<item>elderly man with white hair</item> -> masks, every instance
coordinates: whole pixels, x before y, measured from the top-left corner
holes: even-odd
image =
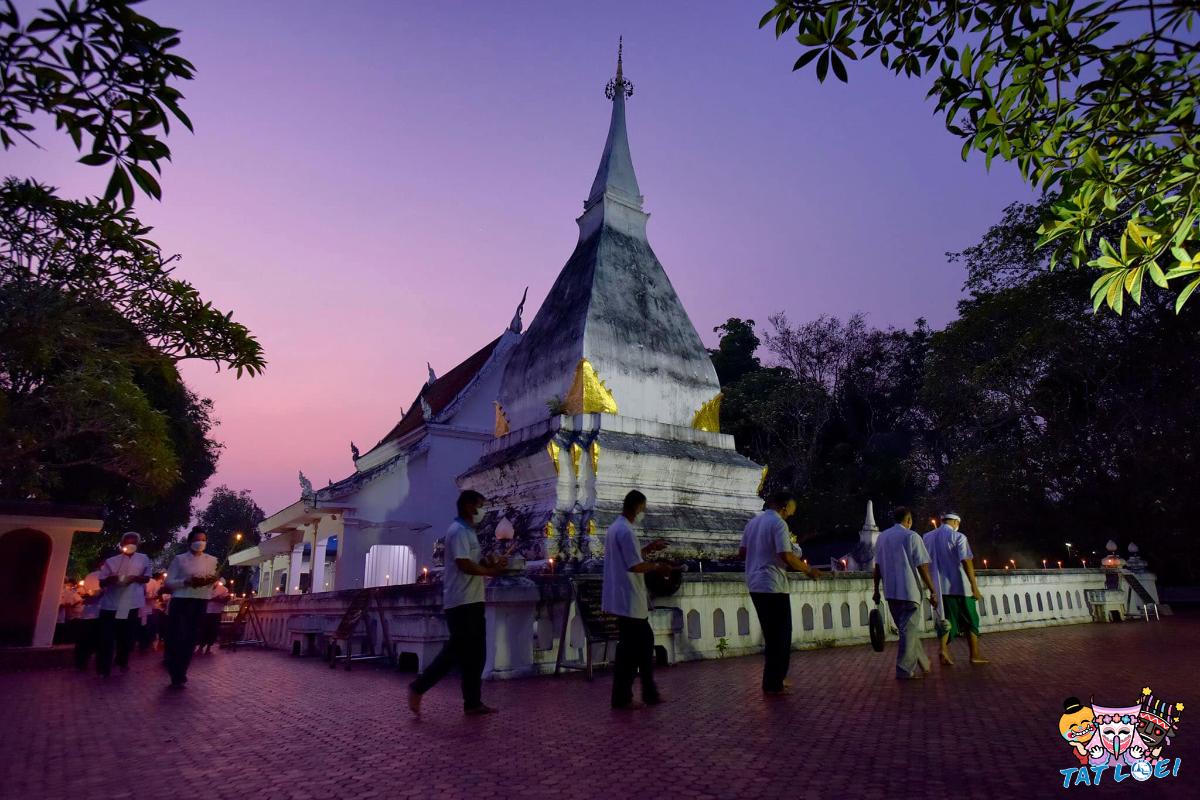
[[[959,531],[961,516],[949,510],[941,515],[941,526],[924,534],[923,540],[930,557],[935,586],[941,599],[940,604],[945,624],[939,629],[940,657],[943,664],[954,665],[948,649],[951,640],[965,635],[968,640],[971,664],[989,663],[981,655],[979,645],[979,618],[976,602],[983,599],[977,584],[972,551],[965,535]],[[970,597],[966,590],[969,584]]]
[[[114,658],[114,642],[116,664],[123,672],[128,670],[128,661],[135,634],[140,623],[140,612],[145,603],[145,585],[151,579],[152,571],[150,559],[137,551],[140,541],[140,534],[130,531],[122,535],[120,553],[105,560],[99,571],[99,579],[103,592],[100,602],[98,631],[97,672],[106,677],[110,674]]]

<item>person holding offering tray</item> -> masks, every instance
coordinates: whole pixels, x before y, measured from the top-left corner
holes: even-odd
[[[174,558],[169,566],[163,590],[172,594],[167,614],[166,663],[173,688],[182,688],[187,680],[187,671],[192,658],[201,622],[212,594],[212,586],[219,578],[216,558],[203,552],[208,541],[204,528],[194,527],[187,536],[188,550]]]

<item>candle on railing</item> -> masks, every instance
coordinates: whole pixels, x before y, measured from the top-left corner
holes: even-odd
[[[983,563],[984,569],[987,569],[988,560],[985,558],[982,563]]]
[[[848,563],[847,559],[842,559],[841,562],[843,571],[849,570],[848,569]]]
[[[1010,559],[1009,562],[1015,570],[1016,564],[1015,559]]]
[[[1063,563],[1060,559],[1057,563],[1058,563],[1058,568],[1061,569],[1063,568]]]
[[[553,574],[554,570],[554,559],[549,557],[548,562],[549,573]]]
[[[1047,567],[1047,559],[1043,559],[1042,561],[1043,565],[1043,569],[1046,569]]]

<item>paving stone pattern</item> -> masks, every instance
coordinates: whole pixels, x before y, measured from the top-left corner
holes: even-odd
[[[1200,797],[1200,616],[1180,614],[1156,623],[1092,624],[994,634],[984,639],[991,666],[971,668],[959,650],[960,666],[936,669],[930,679],[900,683],[893,679],[894,643],[881,655],[861,646],[793,653],[794,696],[765,699],[759,694],[759,657],[681,664],[659,673],[668,704],[631,713],[608,709],[609,675],[588,683],[581,675],[485,683],[485,700],[502,710],[488,718],[464,718],[455,677],[428,693],[422,721],[411,720],[404,701],[410,676],[362,665],[349,673],[277,652],[246,650],[196,657],[186,691],[170,692],[156,653],[136,656],[130,672],[107,679],[63,669],[0,675],[0,797],[87,800],[170,798],[301,800],[325,798],[875,798]],[[1166,754],[1183,759],[1178,778],[1064,789],[1059,770],[1077,763],[1056,730],[1063,699],[1070,694],[1112,705],[1132,704],[1147,684],[1161,697],[1186,702],[1181,734]]]

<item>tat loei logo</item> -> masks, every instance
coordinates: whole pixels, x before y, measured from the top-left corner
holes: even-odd
[[[1177,732],[1184,703],[1172,703],[1155,698],[1150,687],[1144,687],[1138,705],[1119,707],[1109,707],[1096,704],[1084,705],[1076,697],[1068,697],[1063,704],[1064,711],[1059,721],[1059,733],[1071,746],[1080,765],[1061,770],[1064,788],[1081,785],[1098,786],[1107,779],[1117,783],[1133,778],[1136,782],[1176,777],[1180,770],[1180,759],[1162,755],[1164,748],[1170,745]]]

